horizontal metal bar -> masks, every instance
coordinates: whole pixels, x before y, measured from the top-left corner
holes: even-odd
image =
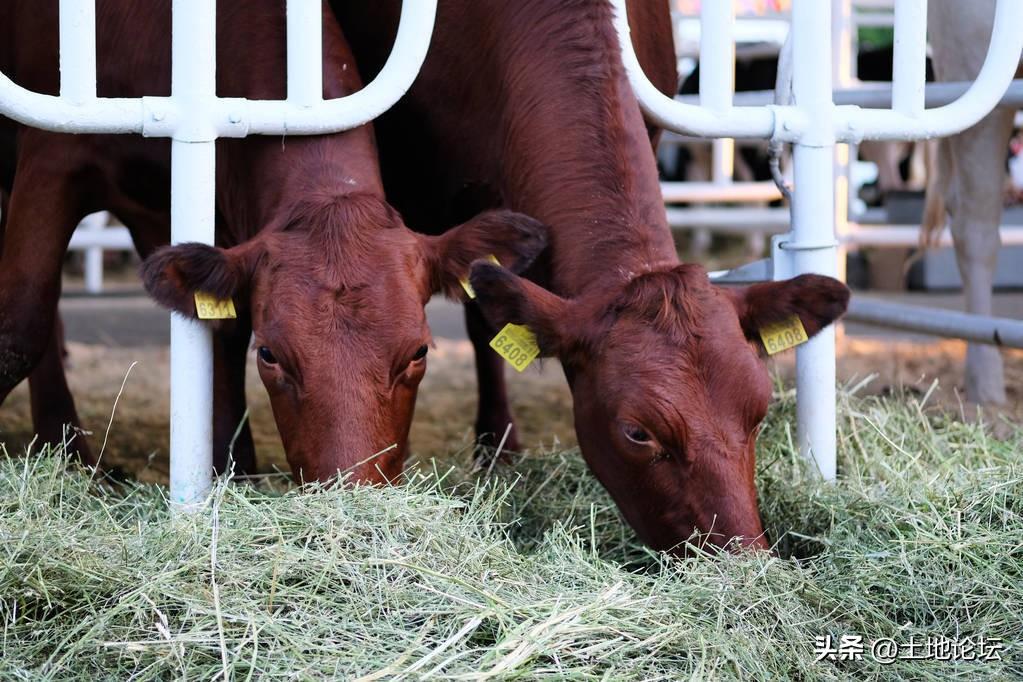
[[[889,224],[877,225],[850,223],[847,229],[840,238],[843,243],[865,246],[896,246],[915,247],[919,245],[920,233],[919,225],[904,225]],[[1016,246],[1023,245],[1023,225],[1001,225],[1000,230],[1000,238],[1002,246]],[[946,229],[935,237],[934,246],[947,247],[953,245],[952,234]]]
[[[663,198],[666,203],[677,203],[681,202],[698,203],[729,202],[768,202],[781,199],[781,194],[774,182],[738,182],[730,183],[696,182],[661,182]]]
[[[1012,348],[1023,348],[1023,321],[936,309],[931,307],[885,302],[853,295],[845,319],[861,323],[943,337]]]
[[[734,207],[706,208],[679,208],[671,207],[666,210],[669,225],[674,228],[705,227],[717,232],[745,234],[752,232],[777,232],[787,230],[790,222],[789,210],[784,208]]]
[[[703,207],[691,208],[669,207],[666,211],[669,224],[674,229],[707,228],[718,233],[735,234],[777,233],[786,231],[790,224],[789,210],[784,208],[744,207]],[[920,225],[904,224],[869,224],[849,223],[847,229],[838,238],[840,243],[851,246],[879,246],[915,248],[920,245]],[[1002,225],[999,230],[1002,246],[1023,246],[1023,225]],[[939,247],[953,246],[952,236],[947,229],[935,237],[934,246]]]
[[[833,100],[836,105],[850,105],[870,109],[888,109],[893,106],[892,84],[885,82],[863,82],[854,88],[835,90]],[[925,107],[932,108],[947,105],[961,97],[973,82],[946,82],[944,83],[927,83],[925,90]],[[736,107],[766,106],[773,104],[775,95],[774,90],[736,92],[733,102]],[[1001,100],[1000,105],[1023,108],[1023,80],[1014,80]],[[699,97],[695,95],[680,95],[674,99],[684,104],[695,105],[699,103]]]

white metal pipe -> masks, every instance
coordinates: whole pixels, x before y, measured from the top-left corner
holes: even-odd
[[[431,39],[435,20],[437,0],[410,0],[402,3],[401,19],[392,53],[378,76],[363,89],[347,97],[326,101],[314,107],[300,107],[290,102],[241,101],[246,110],[247,134],[322,134],[354,128],[374,119],[392,107],[411,87],[425,59]]]
[[[217,131],[213,121],[216,92],[216,4],[207,0],[173,0],[172,11],[172,99],[179,116],[173,138],[179,141],[204,142],[216,139]]]
[[[715,112],[723,112],[731,108],[734,89],[735,61],[734,56],[734,4],[730,2],[703,2],[701,8],[700,63],[699,92],[701,105]]]
[[[1023,348],[1023,322],[1005,318],[991,317],[954,311],[938,310],[928,307],[895,303],[854,296],[851,300],[846,318],[852,321],[879,326],[1005,347]]]
[[[836,88],[848,88],[855,82],[857,74],[857,60],[858,46],[853,19],[853,0],[833,0],[832,25],[833,44],[832,49],[833,83]]]
[[[818,0],[795,0],[793,4],[793,94],[798,105],[813,113],[806,129],[793,150],[794,185],[792,239],[786,246],[792,253],[796,273],[814,273],[836,276],[834,167],[835,141],[831,99],[832,85],[831,44],[831,3]],[[826,481],[836,477],[836,368],[834,327],[828,327],[808,342],[797,348],[796,376],[798,442],[801,454],[813,460]]]
[[[779,208],[718,207],[710,208],[684,208],[668,207],[666,212],[669,225],[677,230],[698,227],[708,228],[717,233],[745,235],[763,233],[782,233],[787,231],[791,224],[788,210]],[[859,247],[868,246],[917,248],[920,242],[920,229],[918,225],[887,224],[861,224],[850,222],[844,234],[835,236],[838,242],[849,247]],[[1005,246],[1023,246],[1023,225],[1003,225],[1000,229],[1000,242]],[[934,247],[953,247],[952,234],[946,229],[934,238]]]
[[[143,102],[139,99],[98,98],[83,106],[58,97],[31,92],[15,84],[7,75],[0,73],[0,114],[27,126],[59,132],[76,133],[141,133],[143,129]]]
[[[209,327],[173,312],[171,316],[171,408],[170,441],[170,496],[172,503],[184,509],[195,508],[205,500],[211,488],[212,464],[212,420],[213,398],[212,337]],[[171,197],[172,243],[197,242],[212,244],[215,236],[215,143],[174,140],[172,144],[172,192]]]
[[[854,28],[852,21],[852,0],[832,0],[832,87],[848,87],[855,77],[856,61],[858,46],[853,34]],[[838,145],[835,150],[834,171],[835,221],[835,233],[838,244],[835,256],[837,278],[844,282],[847,278],[846,266],[847,260],[847,251],[842,239],[848,230],[851,194],[850,171],[850,161],[854,152],[849,145]]]
[[[917,117],[924,111],[926,76],[926,64],[927,34],[925,28],[927,24],[927,0],[899,0],[895,5],[893,76],[893,107],[896,112],[911,117]]]
[[[323,5],[320,0],[287,0],[287,72],[288,102],[303,107],[310,107],[323,101],[323,30],[322,23]]]
[[[711,182],[661,182],[663,198],[666,203],[712,203],[716,202],[743,203],[772,202],[781,199],[781,195],[775,184],[771,181],[737,182],[724,184]]]
[[[103,285],[104,265],[103,261],[104,255],[103,249],[99,247],[92,247],[86,250],[84,258],[84,281],[86,291],[91,294],[100,294],[103,290]]]
[[[84,230],[80,228],[73,232],[68,248],[70,250],[86,250],[92,248],[99,248],[103,250],[134,250],[134,244],[127,229],[123,227],[110,227],[99,230]]]
[[[171,243],[196,242],[213,245],[215,238],[215,128],[211,123],[213,102],[216,96],[216,4],[207,0],[174,0],[172,22],[172,97],[182,113],[182,119],[172,142],[171,175]],[[213,399],[212,338],[210,328],[175,313],[171,317],[171,371],[170,496],[172,503],[183,509],[195,508],[205,501],[211,488]]]
[[[102,247],[94,245],[85,249],[84,262],[84,275],[86,291],[93,294],[101,294],[103,287],[103,251]],[[95,234],[103,231],[106,223],[106,213],[94,213],[86,217],[80,224],[76,231],[82,231]]]
[[[723,112],[711,111],[700,107],[680,104],[662,93],[652,84],[641,68],[631,42],[631,36],[624,0],[612,0],[615,10],[615,23],[622,51],[622,56],[627,75],[643,111],[649,119],[659,125],[677,132],[704,137],[768,138],[775,133],[775,110],[771,108],[730,108]],[[789,127],[795,129],[797,123],[789,121]],[[725,3],[704,3],[709,4],[729,4]]]
[[[850,223],[843,241],[851,245],[865,246],[918,247],[920,242],[920,229],[918,225],[869,225]],[[1015,225],[1003,225],[1000,229],[1000,243],[1004,246],[1023,246],[1023,226]],[[935,237],[934,246],[941,247],[949,247],[954,245],[950,231],[946,229]]]
[[[993,31],[986,59],[976,80],[962,97],[948,105],[925,111],[917,116],[909,116],[901,112],[867,110],[856,107],[838,107],[836,117],[838,124],[837,133],[841,141],[859,141],[863,139],[920,139],[952,135],[974,125],[998,105],[1016,73],[1023,48],[1023,32],[1019,28],[1023,23],[1023,3],[1018,0],[997,0]]]
[[[711,170],[711,180],[713,184],[722,185],[731,183],[734,175],[735,159],[735,141],[730,138],[718,138],[712,141]]]
[[[75,104],[85,103],[96,98],[96,43],[95,0],[60,0],[59,6],[60,84],[60,95],[62,99]]]
[[[669,225],[674,228],[685,228],[700,227],[709,228],[715,232],[735,234],[749,234],[759,232],[779,233],[787,230],[791,223],[789,210],[784,208],[754,208],[744,207],[684,208],[668,207],[666,212]]]
[[[857,82],[852,87],[834,91],[833,102],[838,105],[851,105],[869,109],[890,109],[893,104],[892,84],[877,82]],[[944,82],[925,84],[925,103],[927,108],[934,108],[946,105],[957,100],[972,86],[973,82]],[[734,96],[735,104],[743,107],[764,106],[774,103],[775,92],[770,90],[738,92]],[[1001,106],[1023,107],[1023,80],[1013,80],[999,102]],[[698,97],[694,95],[681,95],[676,97],[676,101],[684,104],[693,105],[698,103]],[[675,135],[667,135],[665,141],[680,141],[685,138]]]

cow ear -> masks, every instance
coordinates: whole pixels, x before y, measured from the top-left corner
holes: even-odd
[[[762,346],[760,330],[765,327],[798,316],[808,336],[811,337],[843,315],[847,308],[850,296],[848,287],[840,281],[826,276],[807,274],[785,281],[762,283],[739,289],[724,289],[735,307],[744,333],[748,340]]]
[[[575,345],[570,330],[573,304],[566,300],[492,262],[481,260],[471,264],[470,283],[476,295],[476,301],[488,321],[497,332],[509,323],[528,327],[535,336],[542,355],[565,358]]]
[[[198,243],[187,243],[178,245],[161,247],[142,263],[140,274],[147,291],[159,305],[189,317],[196,317],[195,296],[197,292],[209,294],[218,299],[232,299],[246,295],[258,254],[258,247],[251,243],[228,249],[220,248]]]
[[[429,293],[442,292],[450,298],[460,298],[462,290],[460,282],[468,276],[470,264],[475,260],[494,256],[500,264],[517,273],[524,271],[546,246],[548,230],[545,225],[523,214],[504,210],[483,212],[468,222],[451,229],[437,237],[422,237],[429,270]]]

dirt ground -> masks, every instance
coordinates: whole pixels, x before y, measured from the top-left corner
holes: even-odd
[[[164,347],[115,348],[71,342],[69,380],[95,452],[99,451],[110,427],[103,461],[145,481],[166,482],[168,430],[168,350]],[[928,406],[953,412],[967,419],[977,416],[962,405],[962,367],[966,344],[950,341],[935,343],[893,342],[846,338],[840,343],[839,380],[846,388],[869,394],[907,390],[923,396],[938,382],[928,399]],[[437,455],[469,457],[475,411],[475,382],[471,347],[467,341],[440,340],[429,356],[429,368],[421,388],[411,439],[412,456],[424,459]],[[510,371],[510,391],[524,447],[574,446],[570,397],[558,362],[546,361],[520,375]],[[250,414],[261,470],[288,469],[266,394],[250,361],[248,393]],[[21,385],[0,409],[0,440],[11,454],[22,452],[32,439],[27,385]],[[1023,423],[1023,351],[1004,352],[1011,404],[999,411],[985,411],[982,417],[993,422]],[[771,363],[775,372],[789,386],[794,370],[794,354],[790,351]],[[124,387],[111,422],[111,412],[123,380]]]

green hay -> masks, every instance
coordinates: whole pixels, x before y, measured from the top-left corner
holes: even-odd
[[[793,453],[791,396],[783,395],[761,435],[759,485],[764,521],[780,555],[698,556],[681,562],[648,552],[637,543],[575,452],[537,454],[481,483],[462,456],[453,470],[422,464],[404,487],[337,489],[302,494],[273,479],[254,485],[218,485],[207,513],[171,518],[159,487],[110,488],[52,456],[0,460],[0,679],[412,679],[551,678],[564,679],[1003,679],[1023,676],[1023,468],[1023,433],[1007,441],[990,440],[981,428],[925,413],[914,400],[845,399],[841,407],[840,462],[845,477],[836,485],[821,484]],[[924,640],[929,636],[1002,638],[1001,662],[940,662],[923,660],[814,662],[814,638],[825,634]]]

